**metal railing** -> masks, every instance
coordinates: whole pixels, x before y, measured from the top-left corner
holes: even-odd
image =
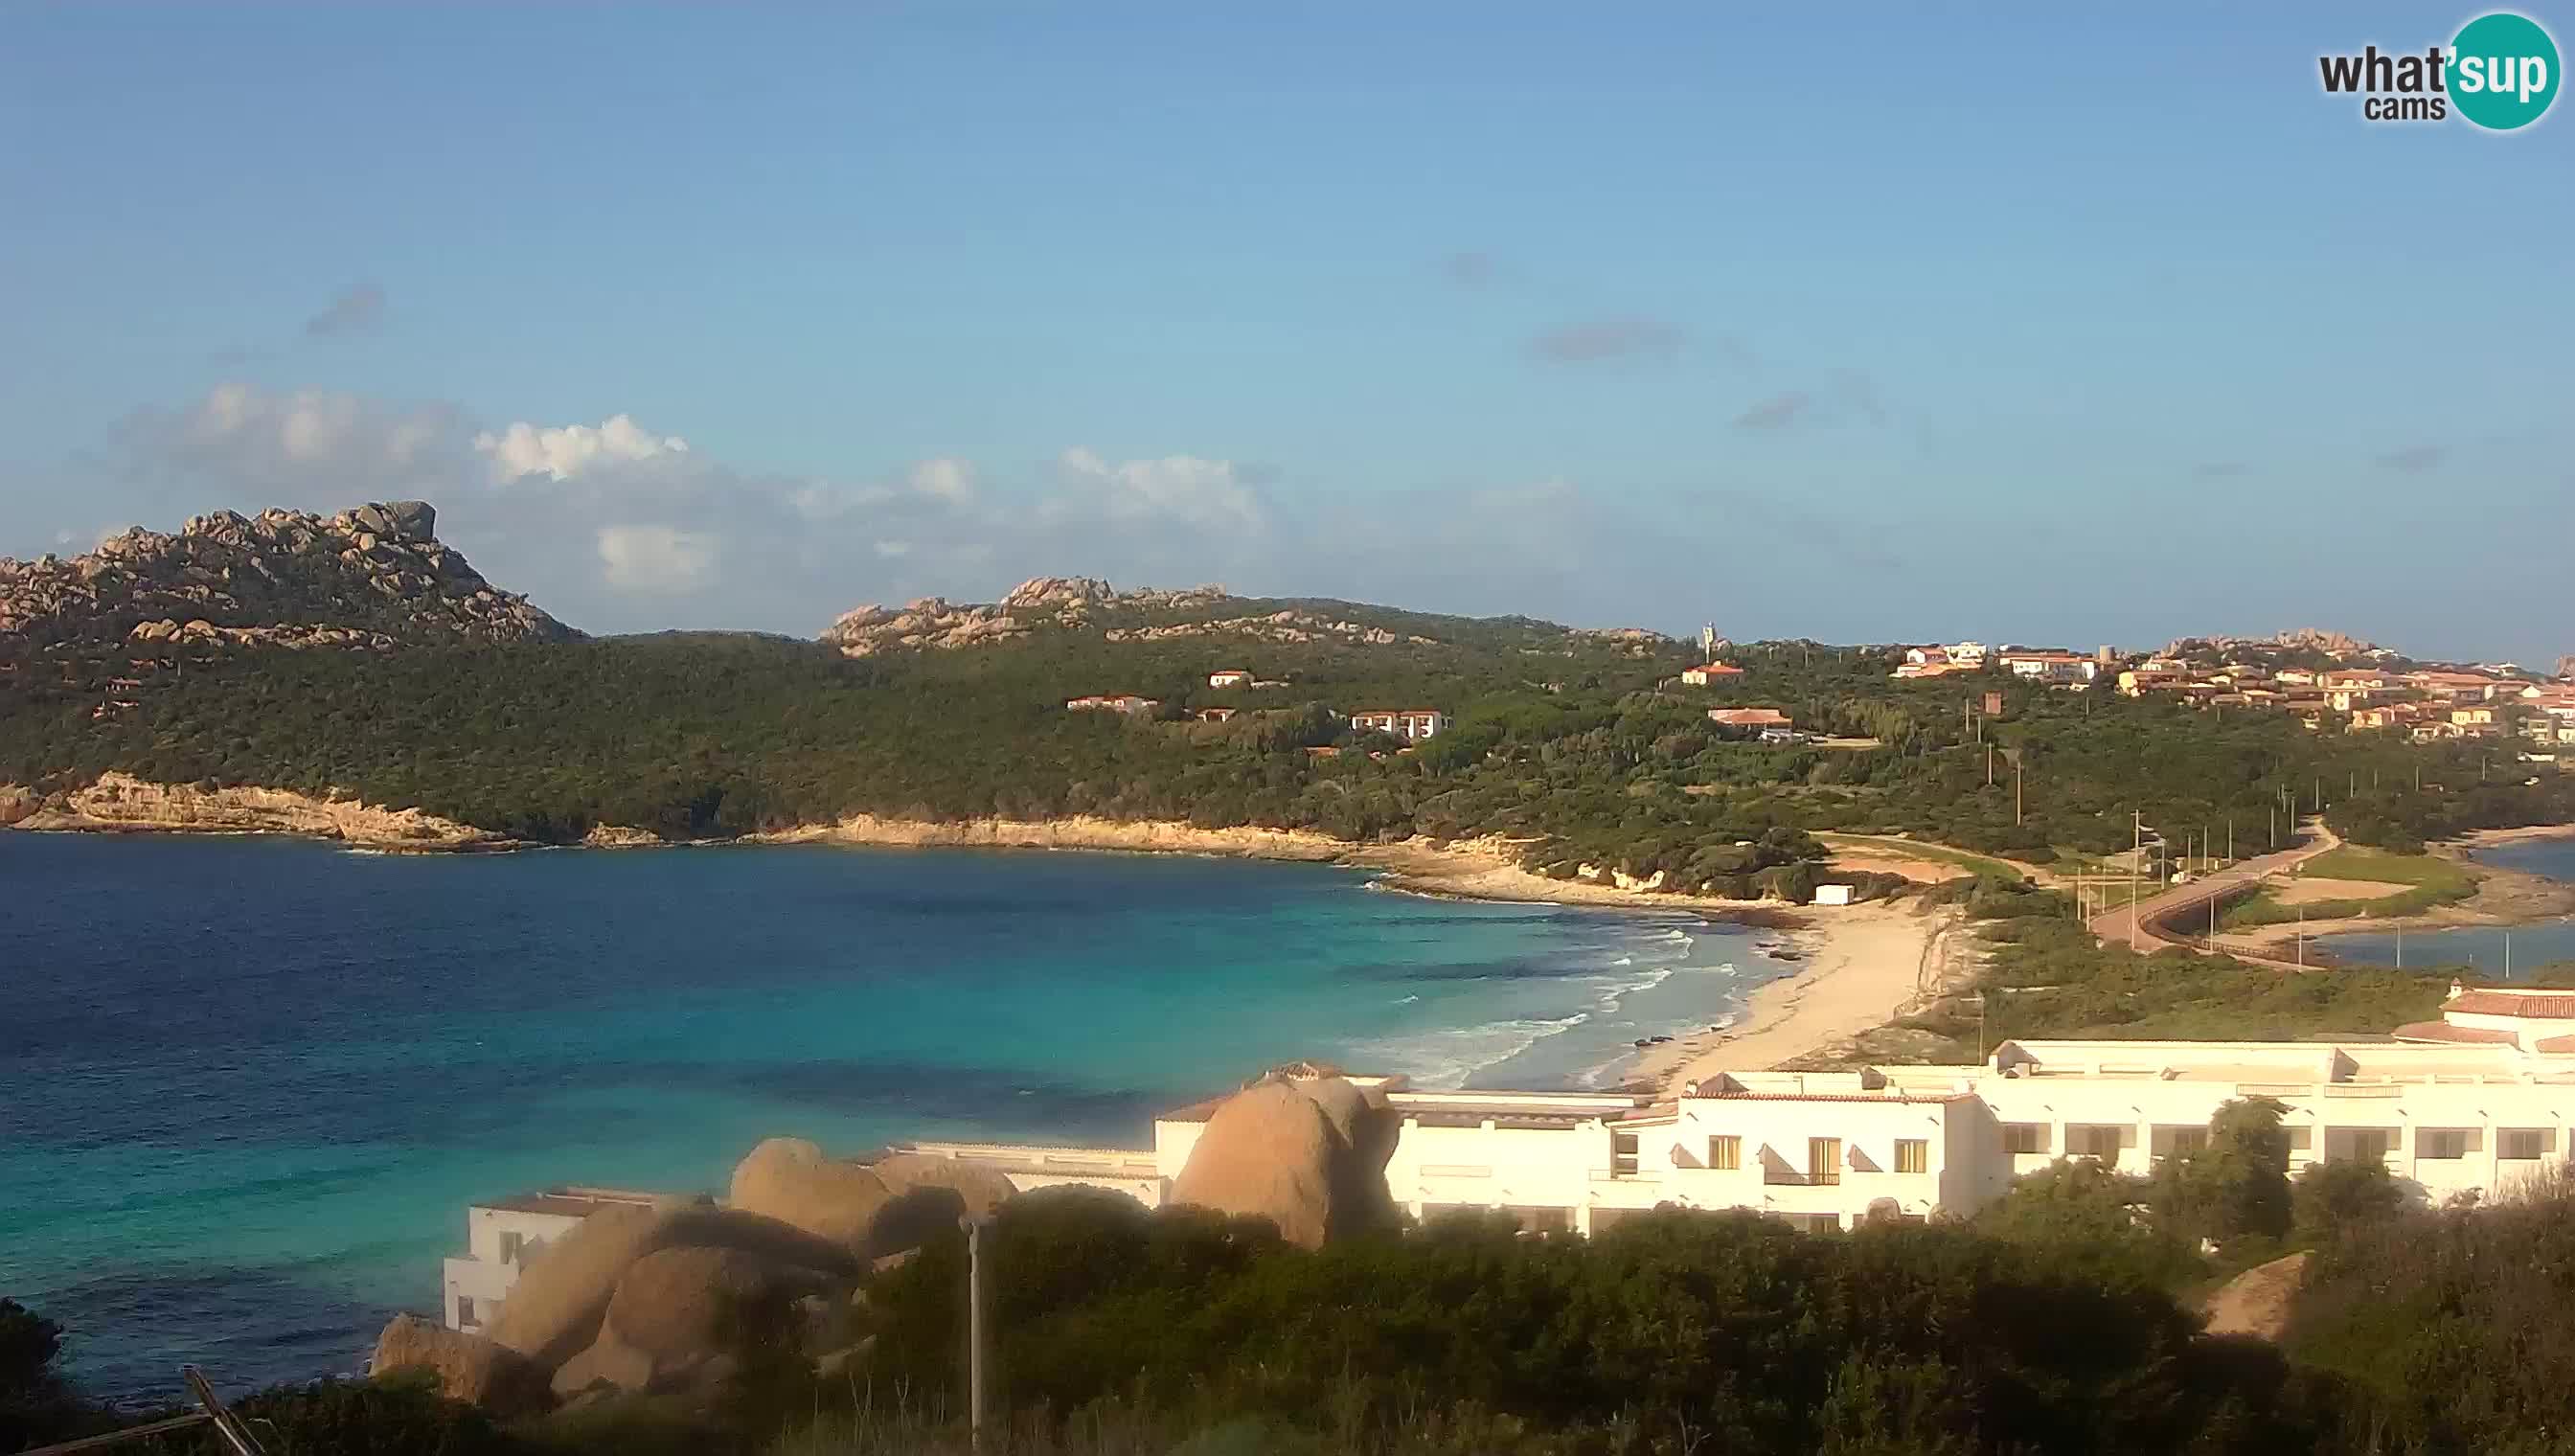
[[[243,1422],[223,1405],[197,1366],[182,1365],[181,1376],[202,1408],[190,1413],[24,1451],[21,1456],[64,1456],[68,1453],[94,1451],[202,1425],[211,1425],[237,1456],[266,1456],[265,1449]]]

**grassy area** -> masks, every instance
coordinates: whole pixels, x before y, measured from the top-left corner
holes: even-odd
[[[2346,843],[2304,862],[2302,872],[2322,877],[2367,880],[2422,886],[2455,886],[2462,895],[2473,888],[2477,875],[2461,861],[2433,854],[2404,854]]]
[[[2297,904],[2283,903],[2267,888],[2225,911],[2221,924],[2232,929],[2289,922],[2296,919],[2387,918],[2416,914],[2437,905],[2464,899],[2475,891],[2479,875],[2459,860],[2428,854],[2400,854],[2381,849],[2345,844],[2304,862],[2300,873],[2319,878],[2369,881],[2407,886],[2398,892],[2374,897],[2320,900]]]

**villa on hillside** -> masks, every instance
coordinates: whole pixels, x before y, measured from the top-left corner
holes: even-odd
[[[1360,710],[1349,715],[1348,720],[1353,731],[1380,731],[1411,741],[1427,739],[1451,725],[1452,719],[1435,709],[1396,710]]]
[[[1526,1229],[1591,1233],[1658,1205],[1755,1211],[1815,1231],[1971,1212],[2005,1193],[2014,1178],[2067,1158],[2090,1158],[2124,1173],[2146,1174],[2159,1159],[2205,1147],[2209,1119],[2228,1101],[2263,1097],[2282,1104],[2292,1175],[2319,1160],[2377,1160],[2404,1187],[2435,1203],[2467,1193],[2491,1200],[2568,1159],[2575,1106],[2575,991],[2453,987],[2440,1020],[2400,1027],[2393,1042],[2006,1040],[1982,1063],[1872,1066],[1835,1072],[1723,1071],[1685,1085],[1674,1098],[1619,1092],[1414,1089],[1401,1076],[1348,1076],[1382,1095],[1399,1128],[1385,1172],[1390,1200],[1417,1219],[1463,1208],[1507,1211]],[[1075,1184],[1125,1193],[1151,1208],[1164,1205],[1223,1095],[1158,1115],[1147,1147],[1093,1147],[954,1141],[900,1143],[890,1151],[958,1159],[1003,1174],[1020,1191]],[[470,1208],[468,1255],[446,1262],[446,1322],[457,1329],[487,1324],[526,1260],[600,1206],[653,1202],[650,1194],[568,1187]],[[1290,1076],[1333,1076],[1329,1067],[1300,1066]]]
[[[1725,684],[1742,677],[1745,670],[1725,663],[1711,662],[1684,670],[1680,677],[1683,684],[1690,686],[1713,686]]]
[[[1212,672],[1207,680],[1211,689],[1228,689],[1251,687],[1255,680],[1250,671],[1230,669]]]
[[[2088,682],[2098,674],[2103,664],[2098,660],[2059,650],[2005,650],[1996,659],[2006,671],[2018,677],[2048,682]]]
[[[1150,715],[1161,707],[1160,701],[1133,694],[1118,695],[1094,695],[1068,700],[1066,706],[1067,711],[1112,711],[1132,715]]]

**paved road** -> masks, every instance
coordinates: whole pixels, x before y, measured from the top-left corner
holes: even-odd
[[[2103,940],[2129,943],[2147,951],[2164,945],[2200,943],[2195,931],[2207,924],[2207,901],[2340,846],[2341,840],[2318,820],[2302,826],[2300,841],[2287,849],[2243,861],[2187,883],[2170,887],[2139,902],[2132,914],[2144,924],[2141,932],[2132,919],[2131,907],[2124,903],[2093,917],[2092,929]],[[2157,932],[2158,923],[2169,923],[2189,938]],[[2196,906],[2197,916],[2184,912]]]

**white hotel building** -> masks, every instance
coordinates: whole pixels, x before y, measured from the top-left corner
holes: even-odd
[[[1849,1227],[1868,1218],[1964,1214],[2003,1194],[2014,1178],[2065,1157],[2090,1157],[2126,1173],[2146,1174],[2160,1157],[2201,1147],[2211,1118],[2230,1099],[2269,1098],[2283,1105],[2292,1175],[2316,1160],[2371,1158],[2435,1203],[2466,1191],[2490,1199],[2575,1150],[2575,993],[2455,988],[2442,1020],[2399,1028],[2394,1042],[2005,1041],[1985,1063],[1866,1067],[1842,1072],[1722,1072],[1665,1101],[1633,1094],[1414,1090],[1397,1078],[1351,1077],[1381,1089],[1401,1125],[1385,1174],[1393,1200],[1418,1218],[1462,1207],[1512,1210],[1528,1226],[1591,1230],[1657,1204],[1759,1211],[1810,1227]],[[1094,1181],[1160,1204],[1222,1097],[1156,1119],[1151,1182],[1141,1178],[1142,1151],[1016,1148],[1006,1144],[916,1143],[910,1149],[984,1162],[1023,1185]],[[1088,1177],[1071,1165],[1118,1159],[1116,1181]]]
[[[2316,1160],[2371,1158],[2433,1203],[2467,1192],[2491,1200],[2575,1151],[2575,992],[2453,988],[2442,1019],[2399,1028],[2392,1042],[2005,1041],[1985,1063],[1875,1066],[1837,1072],[1719,1072],[1666,1101],[1627,1093],[1414,1090],[1397,1077],[1349,1077],[1381,1091],[1401,1126],[1385,1175],[1392,1201],[1420,1219],[1463,1207],[1511,1211],[1526,1228],[1597,1232],[1620,1217],[1661,1205],[1758,1211],[1812,1229],[1846,1228],[1867,1220],[1968,1213],[2004,1193],[2015,1177],[2072,1156],[2143,1175],[2162,1157],[2202,1146],[2211,1116],[2230,1099],[2269,1098],[2284,1106],[2292,1175]],[[1222,1096],[1158,1116],[1152,1149],[1054,1147],[982,1142],[914,1142],[900,1150],[960,1158],[1002,1172],[1023,1190],[1071,1183],[1113,1189],[1160,1207]],[[642,1199],[645,1195],[569,1190],[474,1207],[472,1255],[448,1261],[448,1321],[490,1316],[534,1243],[578,1222],[577,1199]]]

